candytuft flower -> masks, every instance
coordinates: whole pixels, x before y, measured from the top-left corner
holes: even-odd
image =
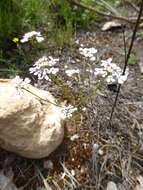
[[[90,61],[95,61],[96,59],[95,54],[97,53],[97,49],[93,48],[79,48],[79,51],[81,55],[85,56],[85,57],[90,59]]]
[[[106,60],[101,60],[101,68],[95,68],[94,73],[96,75],[98,75],[106,78],[106,82],[109,84],[115,83],[122,84],[126,81],[129,73],[129,69],[127,67],[125,74],[126,75],[122,75],[123,72],[121,68],[114,63],[112,63],[112,58],[110,58]]]
[[[79,69],[68,69],[70,70],[66,70],[65,73],[70,77],[74,74],[75,74],[79,73]]]
[[[59,68],[51,67],[56,65],[55,64],[59,61],[59,59],[55,59],[51,56],[47,57],[48,56],[44,56],[37,61],[35,63],[29,70],[30,72],[31,73],[39,77],[37,78],[40,80],[46,79],[44,80],[50,81],[51,81],[51,80],[48,75],[49,74],[56,74],[59,70]]]
[[[62,116],[63,120],[64,119],[72,117],[72,113],[78,110],[76,109],[78,108],[73,107],[75,106],[69,105],[68,106],[64,106],[61,108]]]
[[[29,78],[27,78],[23,79],[18,76],[16,76],[16,77],[12,79],[13,86],[16,90],[17,91],[17,95],[21,95],[23,92],[23,88],[28,88],[28,86],[30,83],[31,82]]]

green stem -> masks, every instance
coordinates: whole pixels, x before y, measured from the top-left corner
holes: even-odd
[[[18,70],[8,69],[4,69],[0,68],[0,72],[12,72],[19,73],[23,71]]]
[[[42,98],[29,90],[25,88],[21,88],[24,90],[35,96],[41,100],[52,104],[58,107],[62,107],[46,99]]]

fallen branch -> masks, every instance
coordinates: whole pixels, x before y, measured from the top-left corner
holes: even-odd
[[[128,23],[131,24],[135,24],[137,20],[137,18],[135,17],[127,18],[122,16],[118,16],[110,14],[97,10],[94,8],[90,6],[88,6],[80,2],[78,2],[75,0],[68,0],[70,3],[82,8],[84,8],[94,12],[102,16],[108,17],[113,19],[117,19]],[[143,22],[143,17],[141,17],[140,20],[140,22]]]

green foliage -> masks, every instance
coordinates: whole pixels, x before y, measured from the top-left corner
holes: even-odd
[[[59,44],[57,45],[63,46],[64,43],[69,44],[72,36],[72,12],[71,7],[68,1],[66,0],[61,0],[59,1],[55,0],[51,0],[51,5],[50,3],[49,10],[50,14],[49,15],[51,28],[54,40]]]
[[[143,30],[142,30],[138,32],[137,31],[137,35],[142,39],[143,39]]]
[[[61,46],[65,44],[69,44],[71,41],[74,28],[84,27],[90,24],[90,21],[94,19],[97,15],[89,10],[79,7],[78,7],[66,0],[13,0],[0,0],[0,38],[2,42],[0,46],[5,46],[8,39],[10,39],[16,35],[21,35],[25,32],[28,32],[32,30],[36,30],[36,28],[39,28],[51,37]],[[82,0],[78,1],[88,6],[94,7],[98,10],[102,10],[105,8],[98,2],[90,0]],[[113,0],[106,1],[112,2]]]
[[[136,55],[132,54],[131,53],[128,63],[129,65],[133,65],[137,63],[138,57]]]
[[[20,10],[19,12],[20,8],[19,3],[14,2],[16,1],[10,0],[1,0],[0,3],[0,37],[2,42],[3,42],[13,33],[14,33],[18,32],[21,27],[21,23],[19,17],[21,16],[20,14]]]
[[[25,66],[30,65],[34,57],[40,53],[40,49],[36,43],[36,49],[33,49],[33,46],[25,44],[21,44],[21,48],[27,53],[23,55],[17,48],[17,45],[12,42],[13,37],[17,37],[21,38],[24,33],[29,32],[33,30],[40,31],[49,42],[47,43],[56,42],[57,47],[63,47],[64,45],[71,44],[72,40],[72,36],[75,29],[81,28],[85,27],[89,25],[90,26],[91,21],[95,18],[100,17],[93,12],[83,8],[77,6],[73,4],[68,0],[0,0],[0,48],[2,48],[3,53],[2,57],[0,54],[0,61],[1,65],[5,65],[8,68],[18,67],[18,69]],[[100,10],[104,11],[106,9],[106,5],[101,0],[97,1],[89,0],[76,0],[88,6],[94,7],[96,10]],[[115,0],[106,0],[106,3],[112,4],[114,8]],[[43,45],[46,47],[46,44]]]
[[[6,45],[3,43],[7,42],[7,40],[12,38],[12,36],[16,35],[21,34],[25,31],[33,29],[35,29],[36,25],[40,24],[45,22],[46,16],[46,11],[49,9],[45,9],[48,7],[48,3],[46,1],[42,0],[1,0],[0,3],[0,38],[2,43],[1,46]]]

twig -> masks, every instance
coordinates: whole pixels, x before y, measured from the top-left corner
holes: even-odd
[[[135,4],[128,0],[124,0],[125,2],[132,6],[132,9],[133,7],[135,11],[136,10],[139,14],[139,9]]]
[[[82,8],[84,8],[94,12],[102,16],[103,16],[111,18],[120,20],[126,22],[130,24],[135,24],[137,22],[137,18],[136,17],[128,18],[122,16],[118,16],[110,14],[97,10],[94,8],[90,6],[88,6],[80,2],[78,2],[75,0],[68,0],[70,3]],[[143,17],[141,17],[140,20],[141,23],[143,21]]]
[[[99,0],[101,1],[101,4],[98,0],[97,3],[104,5],[106,8],[107,9],[115,15],[117,16],[121,16],[120,15],[115,8],[114,8],[108,3],[103,0]]]
[[[43,181],[44,187],[45,185],[46,190],[52,190],[52,189],[49,185],[45,179],[43,175],[38,167],[38,165],[37,167],[35,163],[32,164],[35,166],[35,167],[39,175]]]
[[[57,190],[62,190],[55,180],[52,180],[52,181],[55,186]]]
[[[122,75],[125,75],[125,73],[127,66],[130,56],[134,41],[135,41],[135,38],[139,23],[140,23],[140,19],[142,14],[143,8],[143,0],[142,1],[141,5],[140,10],[137,21],[136,22],[136,23],[133,33],[129,49],[125,60],[125,63]],[[112,109],[110,119],[109,121],[111,122],[114,111],[117,103],[118,97],[120,92],[121,84],[119,84],[116,96]]]

